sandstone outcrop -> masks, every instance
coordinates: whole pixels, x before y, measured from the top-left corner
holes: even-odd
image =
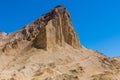
[[[11,51],[8,50],[15,50],[12,48],[17,48],[17,45],[19,49],[19,47],[17,43],[17,42],[26,41],[31,41],[32,43],[32,45],[30,46],[40,49],[48,49],[53,47],[57,45],[62,46],[66,46],[64,45],[68,44],[75,48],[80,48],[81,46],[76,32],[73,27],[70,17],[69,13],[68,12],[65,7],[61,6],[59,6],[57,7],[50,12],[44,15],[40,18],[24,27],[24,28],[18,31],[7,35],[7,37],[5,39],[5,43],[3,48],[3,52],[6,52],[7,50],[7,53]]]
[[[69,12],[67,11],[65,7],[61,6],[57,6],[52,10],[48,13],[44,15],[40,18],[33,22],[27,25],[20,30],[9,34],[3,33],[5,32],[0,32],[0,80],[120,80],[120,58],[110,58],[104,55],[97,51],[91,50],[84,47],[80,44],[77,34],[73,27]]]
[[[72,23],[70,19],[70,15],[69,14],[66,10],[65,8],[60,6],[61,7],[57,7],[49,13],[44,16],[39,20],[38,20],[37,24],[39,24],[41,20],[42,21],[46,21],[43,23],[47,24],[45,26],[41,27],[40,33],[38,34],[39,38],[38,36],[37,38],[33,44],[35,44],[36,47],[41,48],[49,48],[57,44],[61,46],[64,46],[65,44],[66,43],[74,47],[75,48],[80,48],[80,45],[79,40],[75,31],[73,28]],[[40,39],[42,38],[43,40]]]

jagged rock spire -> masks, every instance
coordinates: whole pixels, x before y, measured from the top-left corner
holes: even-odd
[[[29,42],[33,44],[29,45],[29,46],[34,47],[40,49],[47,49],[52,48],[57,45],[65,47],[64,46],[67,44],[73,47],[74,48],[80,48],[81,46],[77,35],[75,30],[74,29],[71,21],[69,12],[67,11],[65,7],[61,6],[58,6],[56,7],[48,13],[44,15],[40,18],[33,22],[27,25],[23,28],[20,30],[10,34],[8,34],[5,38],[3,42],[5,44],[0,44],[1,47],[2,45],[2,50],[7,53],[11,51],[12,54],[15,49],[15,52],[15,53],[24,48],[19,47],[19,45],[20,43],[20,46],[24,46],[27,42],[27,45]],[[24,45],[23,45],[19,42],[23,42],[24,40]],[[16,49],[17,49],[19,50],[16,51]]]
[[[37,48],[48,48],[52,47],[57,44],[57,45],[64,46],[65,46],[66,43],[74,47],[75,48],[80,48],[80,45],[78,37],[74,29],[70,18],[70,14],[68,12],[65,7],[61,6],[58,6],[50,12],[43,16],[38,20],[33,23],[37,24],[35,23],[39,23],[43,22],[44,24],[44,26],[42,26],[38,35],[34,41],[33,46]]]

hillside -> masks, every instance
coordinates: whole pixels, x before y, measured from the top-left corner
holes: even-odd
[[[48,13],[44,15],[40,18],[33,22],[27,25],[20,30],[9,34],[3,33],[5,32],[0,32],[0,80],[120,80],[120,61],[119,57],[117,58],[110,58],[96,51],[85,48],[80,42],[76,32],[73,27],[69,12],[67,11],[65,7],[61,6],[57,6],[52,10]]]

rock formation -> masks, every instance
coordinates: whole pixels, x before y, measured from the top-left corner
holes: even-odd
[[[30,46],[40,49],[46,49],[54,47],[55,45],[64,46],[65,46],[66,43],[70,45],[75,48],[80,48],[80,45],[79,40],[71,22],[69,13],[67,12],[66,8],[62,7],[63,6],[59,6],[55,8],[55,9],[48,13],[43,16],[30,24],[29,24],[22,29],[16,32],[12,33],[8,35],[7,34],[6,40],[7,40],[5,44],[4,44],[5,46],[3,48],[3,52],[5,52],[7,48],[14,48],[15,45],[16,47],[17,42],[20,41],[26,40],[29,41],[33,41],[32,45]]]
[[[91,50],[84,47],[80,44],[76,31],[75,31],[71,21],[69,12],[67,11],[65,7],[61,6],[57,6],[52,10],[48,13],[44,15],[40,18],[33,22],[27,25],[20,30],[12,33],[8,34],[1,32],[0,33],[0,80],[120,80],[120,59],[118,58],[110,58],[96,51]]]

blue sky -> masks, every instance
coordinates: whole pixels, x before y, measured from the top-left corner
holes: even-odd
[[[0,30],[4,31],[5,32],[10,33],[15,31],[18,30],[23,27],[27,24],[35,20],[43,14],[48,12],[56,6],[58,5],[62,5],[66,7],[69,11],[70,12],[73,23],[74,26],[79,36],[81,44],[82,44],[86,47],[95,50],[97,50],[102,53],[106,54],[106,55],[111,57],[116,56],[120,56],[120,0],[0,0]]]

